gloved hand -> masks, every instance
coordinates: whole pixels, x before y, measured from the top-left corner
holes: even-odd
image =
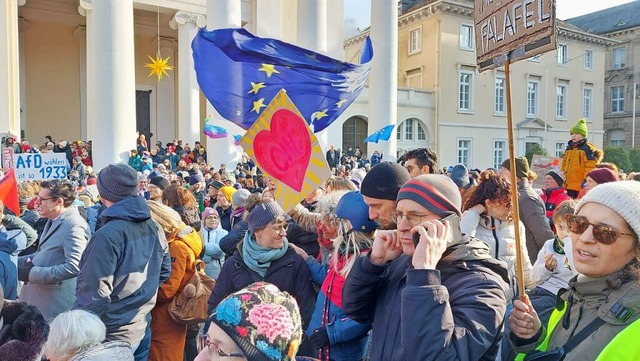
[[[322,327],[317,329],[308,337],[311,342],[316,349],[319,349],[329,345],[330,342],[326,328]]]
[[[21,266],[18,270],[18,279],[21,281],[25,282],[29,282],[29,274],[34,265],[31,261],[32,260],[28,260],[22,268]]]

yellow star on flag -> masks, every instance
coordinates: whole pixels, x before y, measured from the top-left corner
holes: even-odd
[[[156,74],[158,81],[161,80],[163,75],[169,76],[166,70],[174,70],[173,66],[168,65],[168,61],[170,57],[164,58],[164,59],[159,56],[157,53],[155,59],[148,56],[151,62],[144,65],[145,67],[150,68],[150,72],[148,78]]]
[[[262,107],[266,107],[267,105],[264,104],[264,98],[260,98],[258,101],[254,101],[253,103],[253,107],[252,111],[254,111],[259,114]]]
[[[341,100],[336,103],[337,108],[338,107],[339,108],[346,102],[348,101],[345,99],[343,99]]]
[[[275,65],[273,64],[265,64],[263,63],[261,67],[262,68],[257,69],[260,71],[264,71],[269,79],[273,73],[279,74],[280,72],[275,69]]]
[[[252,93],[257,94],[258,92],[261,88],[265,88],[264,82],[257,83],[251,82],[252,89],[247,93],[251,94]]]
[[[323,118],[324,117],[328,116],[327,113],[327,109],[326,109],[319,111],[312,114],[312,119],[319,120]]]

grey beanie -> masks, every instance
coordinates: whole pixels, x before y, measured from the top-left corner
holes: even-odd
[[[277,202],[273,201],[263,203],[256,206],[249,214],[247,218],[249,229],[251,233],[255,233],[256,230],[260,230],[268,224],[276,219],[277,217],[286,215],[284,211]]]
[[[112,202],[117,202],[125,198],[132,196],[137,196],[137,177],[137,173],[133,168],[126,164],[115,163],[109,165],[100,171],[97,178],[97,186],[99,194],[102,198]]]
[[[149,183],[163,190],[170,186],[170,182],[165,178],[161,176],[157,176],[152,178],[149,180]]]
[[[395,201],[399,190],[411,177],[407,170],[399,164],[390,162],[383,162],[371,168],[364,178],[360,187],[361,195],[368,197],[378,199],[392,200]]]
[[[245,203],[250,194],[250,192],[246,189],[238,189],[232,196],[232,205],[236,208],[240,208],[245,206]]]
[[[459,188],[466,188],[470,183],[468,170],[465,165],[461,164],[456,164],[453,168],[450,173],[450,177],[457,186]]]
[[[597,203],[605,206],[613,210],[625,220],[636,236],[640,236],[640,182],[631,180],[627,180],[600,184],[589,191],[580,201],[576,207],[575,213],[577,214],[586,203]]]

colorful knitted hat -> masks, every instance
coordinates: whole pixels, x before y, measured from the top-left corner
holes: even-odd
[[[302,321],[296,300],[289,294],[280,290],[274,285],[264,282],[257,282],[226,297],[216,308],[210,320],[220,327],[238,346],[242,351],[246,359],[250,361],[260,361],[293,360],[301,342],[302,334]]]
[[[456,214],[461,217],[461,196],[457,186],[450,178],[444,175],[434,174],[421,175],[410,180],[399,190],[397,200],[407,199],[412,200],[441,217],[445,217],[451,214]]]
[[[585,137],[587,137],[588,133],[588,128],[586,124],[586,120],[583,118],[578,121],[571,129],[570,127],[570,134],[577,133],[575,134],[580,134]]]

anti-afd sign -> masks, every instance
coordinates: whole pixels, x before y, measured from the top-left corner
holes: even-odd
[[[13,157],[16,181],[62,179],[67,179],[67,161],[65,153],[24,153],[20,154],[14,154],[14,159]]]
[[[557,41],[555,0],[475,0],[475,33],[477,62],[479,71],[501,66],[506,60],[510,53],[512,62],[518,59],[532,57],[557,48]]]

